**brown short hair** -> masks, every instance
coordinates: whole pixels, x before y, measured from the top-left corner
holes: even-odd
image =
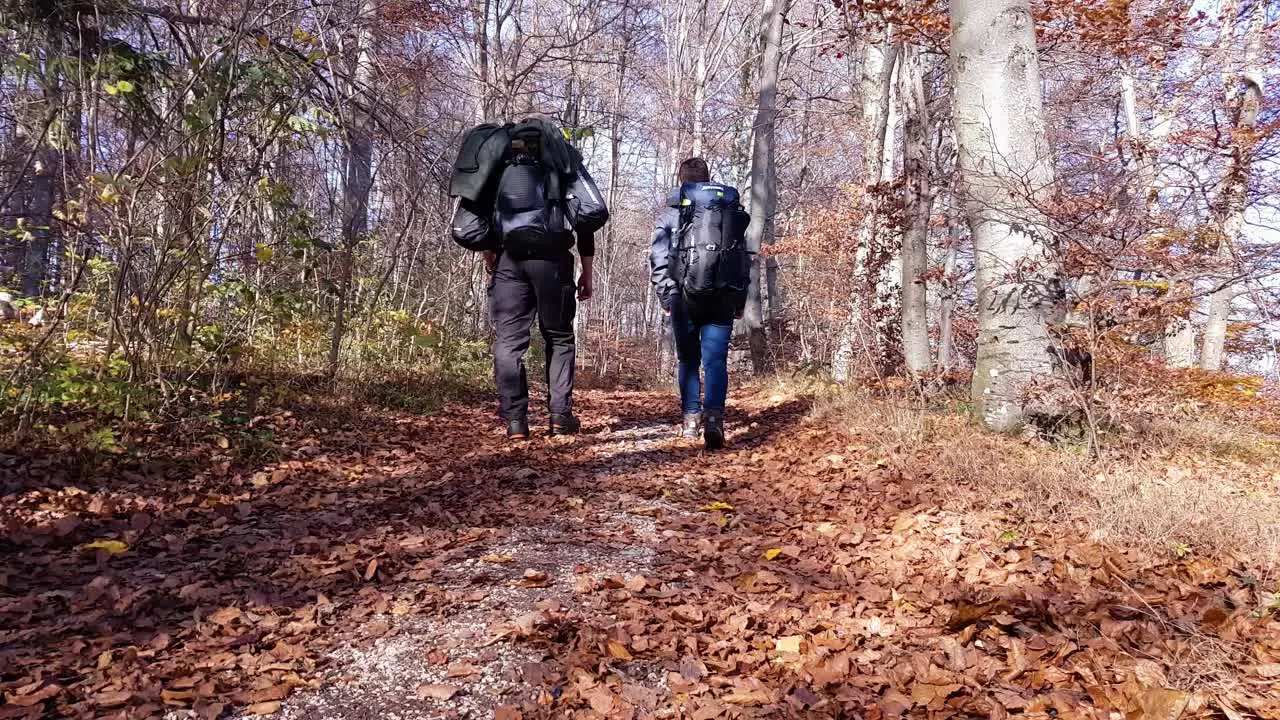
[[[692,157],[681,162],[678,169],[677,178],[679,183],[710,182],[709,167],[704,159],[697,157]]]

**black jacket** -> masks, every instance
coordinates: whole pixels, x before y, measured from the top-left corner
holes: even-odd
[[[656,222],[650,250],[651,281],[663,308],[670,311],[679,293],[678,283],[671,273],[671,256],[675,249],[675,243],[678,239],[681,222],[680,213],[681,193],[678,187],[668,199],[667,206],[663,208]],[[708,308],[709,311],[723,311],[714,313],[733,316],[741,315],[745,308],[747,299],[747,292],[724,297],[719,308]]]

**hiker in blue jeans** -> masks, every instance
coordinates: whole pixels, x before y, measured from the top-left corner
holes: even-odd
[[[746,301],[746,282],[749,264],[744,239],[748,217],[737,202],[737,192],[731,187],[710,183],[708,164],[701,157],[683,160],[678,170],[679,187],[658,219],[651,247],[651,278],[664,309],[670,313],[678,364],[678,379],[683,417],[681,436],[694,439],[701,433],[708,449],[720,449],[725,443],[724,417],[728,387],[728,353],[735,318],[741,318]],[[705,213],[697,211],[706,197],[713,206],[718,198],[727,202]],[[690,257],[704,250],[715,251],[709,255]],[[701,267],[707,277],[697,277]]]

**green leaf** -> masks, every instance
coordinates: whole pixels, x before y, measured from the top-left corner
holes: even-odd
[[[274,252],[272,248],[262,243],[258,243],[255,248],[255,257],[259,264],[266,264],[272,259]]]

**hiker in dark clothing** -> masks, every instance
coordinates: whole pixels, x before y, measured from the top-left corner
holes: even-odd
[[[558,128],[542,120],[532,119],[513,125],[478,127],[470,133],[455,168],[455,180],[464,175],[457,168],[479,168],[488,176],[480,182],[469,176],[454,186],[464,188],[453,222],[454,239],[471,250],[482,251],[489,274],[490,315],[495,330],[494,370],[502,417],[509,439],[527,440],[529,394],[524,358],[530,344],[532,323],[536,318],[546,346],[546,378],[549,396],[551,434],[576,434],[581,424],[573,413],[572,395],[576,360],[574,324],[577,302],[589,299],[593,292],[594,233],[609,219],[605,202],[576,150],[565,141]],[[465,159],[469,142],[472,147],[489,146],[488,157]],[[505,144],[500,163],[494,163],[491,147],[496,141]],[[574,245],[581,261],[581,274],[575,277]],[[484,131],[484,142],[471,142],[472,135]]]
[[[747,298],[746,287],[749,258],[744,241],[748,218],[737,203],[737,191],[727,186],[711,183],[707,163],[699,157],[682,161],[678,173],[679,185],[657,222],[650,249],[651,279],[664,309],[670,313],[678,363],[678,379],[683,417],[681,435],[693,439],[702,432],[707,449],[718,449],[724,445],[724,418],[728,385],[728,352],[735,318],[741,319]]]

